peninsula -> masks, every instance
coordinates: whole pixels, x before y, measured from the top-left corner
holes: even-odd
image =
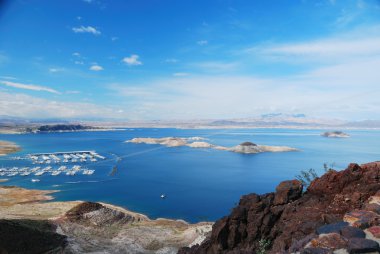
[[[119,253],[127,250],[131,253],[176,253],[179,248],[199,244],[203,241],[211,230],[212,224],[205,222],[194,224],[189,224],[181,220],[159,219],[153,220],[142,214],[132,212],[122,208],[108,204],[78,201],[56,202],[51,195],[55,191],[31,190],[9,186],[1,186],[0,191],[0,225],[2,229],[0,233],[0,250],[5,250],[9,253],[21,253],[33,250],[33,253],[60,253],[64,250],[70,253],[84,253],[101,251],[105,253]]]

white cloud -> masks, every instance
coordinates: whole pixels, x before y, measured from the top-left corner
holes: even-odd
[[[100,35],[101,33],[100,31],[95,28],[91,26],[86,26],[88,27],[82,26],[78,27],[73,27],[72,30],[76,33],[90,33],[96,35]]]
[[[101,71],[105,69],[101,66],[99,65],[92,65],[89,69],[93,71]]]
[[[201,40],[197,41],[197,44],[201,46],[207,45],[208,43],[208,41],[206,40]]]
[[[150,81],[140,84],[122,84],[111,86],[111,89],[118,92],[114,95],[128,97],[129,104],[127,110],[131,118],[162,119],[237,118],[259,115],[265,112],[276,112],[291,113],[296,112],[318,117],[333,117],[347,119],[370,119],[379,118],[380,104],[378,97],[380,90],[378,83],[380,79],[380,73],[377,69],[380,64],[380,58],[374,60],[370,59],[363,61],[321,67],[303,73],[274,78],[257,78],[250,76],[218,75],[186,76],[179,75],[175,77],[161,80]]]
[[[173,76],[180,77],[187,76],[191,74],[184,72],[176,72],[178,73],[173,73]]]
[[[36,97],[19,93],[14,93],[0,92],[0,111],[2,114],[20,117],[35,118],[89,118],[93,117],[100,118],[98,117],[125,118],[126,114],[118,112],[119,108],[107,107],[100,106],[92,103],[84,102],[70,102],[51,100]]]
[[[49,72],[54,73],[61,72],[65,70],[62,68],[49,68]]]
[[[71,55],[78,57],[80,57],[81,56],[79,52],[75,52]]]
[[[25,84],[8,81],[3,81],[5,80],[1,81],[0,80],[0,84],[2,84],[6,86],[16,88],[29,90],[38,91],[43,91],[51,93],[60,94],[58,91],[51,88],[38,85],[29,84]]]
[[[82,0],[87,3],[92,3],[94,1],[92,0]]]
[[[276,44],[252,47],[242,51],[241,53],[244,54],[250,53],[252,55],[266,58],[272,61],[282,61],[298,63],[307,61],[308,62],[312,62],[335,63],[340,62],[342,63],[360,58],[373,57],[380,54],[380,27],[372,27],[372,28],[360,30],[334,37],[317,40],[294,43]]]
[[[177,63],[178,61],[178,59],[173,58],[172,58],[165,59],[165,62],[168,63]]]
[[[115,41],[119,39],[119,38],[115,36],[110,38],[112,39],[110,40]]]
[[[83,65],[85,63],[82,61],[75,61],[73,62],[77,65]]]
[[[210,61],[206,61],[208,62],[204,62],[194,63],[190,64],[191,67],[195,67],[198,68],[203,71],[212,72],[223,72],[236,70],[239,65],[237,62],[228,62]]]
[[[139,56],[135,54],[132,54],[132,55],[128,57],[125,57],[121,60],[129,66],[136,66],[144,64],[139,60]]]
[[[0,76],[1,79],[14,80],[18,79],[17,78],[10,76]]]

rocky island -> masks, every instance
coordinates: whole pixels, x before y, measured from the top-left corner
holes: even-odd
[[[350,137],[350,135],[341,131],[333,131],[331,132],[325,132],[321,134],[321,136],[331,138],[346,138]]]
[[[2,156],[19,151],[21,148],[19,146],[12,142],[6,141],[1,141],[0,139],[0,156]]]
[[[251,142],[244,142],[236,146],[232,147],[227,147],[215,145],[209,143],[204,141],[201,141],[205,139],[201,137],[180,138],[179,137],[165,137],[161,138],[134,138],[125,142],[129,143],[157,144],[169,147],[173,147],[186,146],[194,148],[212,148],[212,149],[229,151],[239,153],[250,154],[254,154],[264,152],[283,152],[298,151],[298,149],[284,146],[276,146],[258,145]]]

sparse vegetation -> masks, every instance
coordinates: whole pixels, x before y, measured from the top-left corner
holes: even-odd
[[[299,175],[296,175],[296,179],[300,181],[303,185],[304,187],[308,187],[312,181],[318,178],[318,174],[316,172],[313,168],[308,169],[310,170],[302,170]],[[336,169],[333,168],[337,165],[334,163],[329,163],[331,164],[325,163],[323,165],[324,172],[327,173]]]
[[[271,243],[271,241],[267,239],[261,239],[259,242],[259,247],[257,251],[255,252],[258,254],[265,254],[267,249],[270,247]]]

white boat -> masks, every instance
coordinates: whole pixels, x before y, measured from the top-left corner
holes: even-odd
[[[53,176],[59,175],[61,172],[62,171],[54,171],[50,174]]]
[[[19,174],[21,175],[19,176],[27,176],[31,174],[31,172],[24,172]]]
[[[35,176],[40,176],[44,174],[46,172],[44,171],[37,171],[39,172],[35,173]]]
[[[165,199],[166,197],[165,193],[164,195],[163,193],[160,197],[161,199]]]
[[[39,182],[41,180],[37,179],[31,179],[32,182]]]

